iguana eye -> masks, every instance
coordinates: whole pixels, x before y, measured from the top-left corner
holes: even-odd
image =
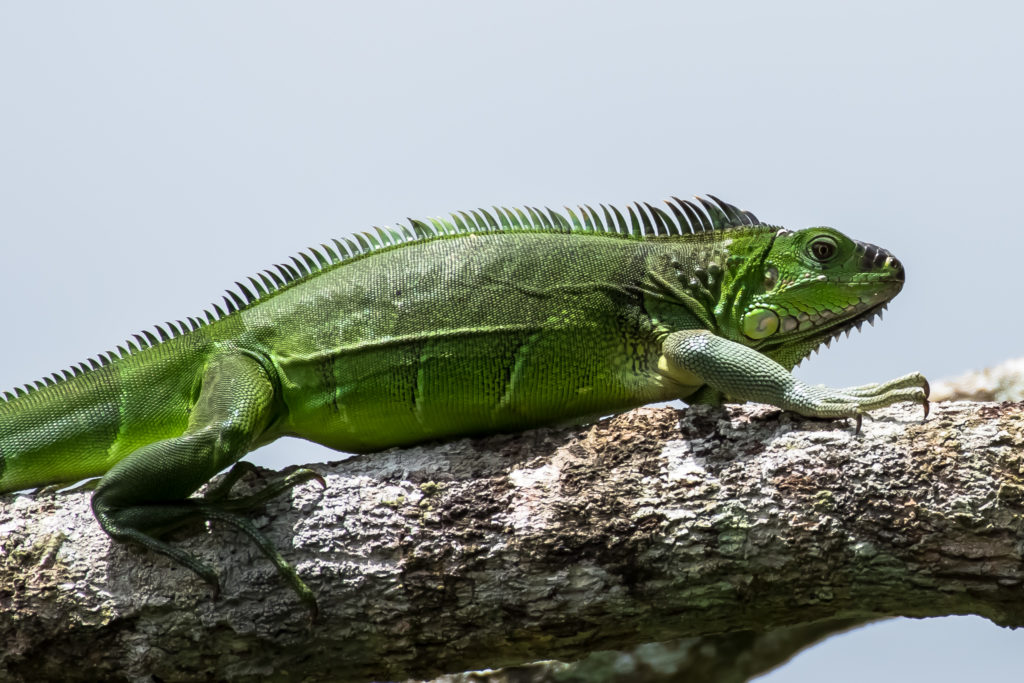
[[[824,263],[832,259],[838,251],[838,246],[832,238],[825,236],[821,236],[812,241],[808,246],[808,250],[811,256],[819,262]]]

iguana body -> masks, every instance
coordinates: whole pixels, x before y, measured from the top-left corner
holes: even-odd
[[[0,492],[100,476],[92,506],[106,532],[170,555],[217,585],[212,570],[151,534],[197,518],[225,520],[250,533],[311,605],[313,595],[240,512],[315,474],[302,470],[244,501],[225,497],[238,472],[204,499],[188,498],[214,475],[252,450],[281,436],[299,436],[342,451],[366,452],[429,440],[518,430],[620,411],[647,403],[679,398],[693,402],[761,400],[812,417],[858,417],[867,410],[906,400],[927,405],[927,385],[920,375],[843,391],[804,385],[788,371],[826,340],[873,316],[903,287],[903,267],[886,251],[850,240],[828,227],[791,232],[766,225],[720,201],[673,202],[668,211],[637,205],[626,213],[585,208],[567,213],[494,209],[426,223],[412,220],[414,234],[382,231],[304,255],[225,296],[227,309],[141,337],[134,344],[0,402]]]

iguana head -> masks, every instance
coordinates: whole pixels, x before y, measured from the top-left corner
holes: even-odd
[[[797,231],[778,229],[762,259],[746,257],[735,300],[729,302],[729,316],[737,340],[756,348],[790,369],[823,343],[828,343],[842,333],[874,319],[901,289],[905,280],[903,265],[889,252],[874,245],[852,240],[832,228],[818,227]]]

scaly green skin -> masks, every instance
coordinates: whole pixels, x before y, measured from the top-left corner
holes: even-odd
[[[229,311],[158,332],[162,340],[147,332],[134,344],[0,402],[0,492],[101,476],[93,498],[94,513],[109,535],[170,555],[217,586],[216,574],[196,559],[156,537],[195,518],[223,520],[249,533],[314,610],[314,597],[283,558],[241,513],[315,474],[301,469],[245,500],[226,497],[241,468],[203,498],[189,498],[197,489],[248,452],[281,436],[300,436],[336,449],[360,453],[430,440],[512,431],[620,411],[670,398],[709,403],[758,400],[811,417],[859,417],[865,411],[905,400],[927,405],[927,382],[917,373],[883,384],[840,390],[804,385],[788,371],[822,343],[875,315],[903,286],[903,267],[886,251],[851,240],[827,227],[792,232],[765,225],[722,201],[670,202],[671,215],[650,205],[628,208],[628,219],[617,210],[581,208],[567,213],[494,209],[411,225],[415,234],[384,231],[356,236],[357,242],[305,254],[224,298]]]

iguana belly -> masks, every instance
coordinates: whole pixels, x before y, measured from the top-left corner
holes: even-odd
[[[653,341],[626,343],[616,335],[603,336],[570,331],[504,330],[501,334],[463,331],[400,343],[383,341],[355,352],[281,362],[282,387],[288,411],[287,432],[339,450],[361,452],[454,436],[513,431],[566,421],[579,416],[608,414],[648,403],[680,397],[687,389],[658,372],[659,351]]]

